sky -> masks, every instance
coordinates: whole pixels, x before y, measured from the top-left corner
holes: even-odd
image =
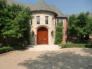
[[[49,5],[54,5],[63,13],[69,15],[74,14],[78,14],[82,12],[92,12],[92,0],[45,0],[45,2]],[[23,3],[34,4],[35,4],[40,0],[15,0],[15,1]]]

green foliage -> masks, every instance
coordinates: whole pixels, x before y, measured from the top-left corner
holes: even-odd
[[[92,48],[92,44],[74,44],[68,43],[66,44],[61,44],[60,46],[63,48]]]
[[[4,8],[6,7],[6,0],[0,0],[0,11]]]
[[[8,52],[14,50],[12,47],[8,46],[0,48],[0,54],[3,53]]]
[[[11,38],[21,39],[21,38],[24,40],[20,41],[24,43],[24,41],[28,42],[28,38],[30,27],[29,21],[31,18],[30,9],[29,8],[25,8],[17,4],[8,5],[5,0],[0,0],[0,36],[1,34],[3,38],[7,40],[5,41],[8,42],[8,40],[6,39]]]
[[[15,50],[22,50],[27,49],[23,46],[19,46],[18,44],[11,46],[10,45],[4,46],[1,42],[0,45],[0,54],[3,53]]]
[[[0,43],[0,47],[2,47],[2,45],[4,44]]]
[[[14,46],[10,46],[15,50],[23,50],[27,48],[25,46],[13,45]]]
[[[68,28],[68,32],[69,36],[71,36],[72,38],[73,35],[78,37],[79,40],[84,41],[89,39],[89,35],[90,35],[92,31],[92,26],[91,28],[92,24],[92,19],[91,19],[88,17],[89,13],[80,13],[80,15],[76,16],[74,15],[70,16],[69,21]]]
[[[56,31],[56,37],[55,44],[60,44],[62,40],[62,33],[63,35],[62,30],[62,22],[61,22],[57,24]]]
[[[0,41],[0,53],[8,52],[9,51],[18,49],[22,49],[24,47],[20,45],[25,44],[25,41],[28,43],[30,26],[29,21],[31,18],[31,13],[29,8],[25,8],[17,4],[8,5],[6,2],[6,0],[0,0],[0,36],[2,36],[5,41],[4,40],[4,44],[3,42],[1,43]]]
[[[71,15],[73,16],[70,16],[68,26],[68,32],[69,36],[72,36],[77,34],[76,23],[77,25],[77,20],[75,15]]]

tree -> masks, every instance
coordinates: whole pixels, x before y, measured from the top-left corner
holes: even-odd
[[[1,6],[0,7],[1,11],[0,9],[0,34],[6,41],[7,43],[8,41],[8,39],[11,38],[22,39],[20,38],[24,39],[21,41],[27,41],[28,43],[28,38],[30,27],[29,21],[31,18],[31,13],[29,8],[25,8],[17,4],[8,5],[5,0],[1,0],[0,3]]]
[[[77,16],[73,16],[75,15],[70,16],[69,21],[69,26],[68,24],[69,28],[68,26],[69,30],[69,36],[75,35],[79,37],[77,38],[82,41],[88,40],[89,39],[89,35],[90,35],[92,31],[92,26],[91,28],[92,24],[92,20],[88,17],[89,13],[81,13]]]
[[[84,14],[85,13],[81,13],[77,18],[78,19],[77,26],[77,30],[78,32],[77,33],[80,39],[83,40],[84,40],[85,37],[90,34],[89,28],[90,29],[88,21],[88,13]]]
[[[4,21],[4,17],[6,16],[5,13],[6,7],[7,5],[5,0],[0,0],[0,34],[1,36],[1,31],[4,25],[2,24],[6,21]]]
[[[73,16],[70,16],[68,24],[68,35],[71,36],[78,36],[76,35],[77,33],[76,25],[78,20],[77,19],[75,15],[71,15]]]

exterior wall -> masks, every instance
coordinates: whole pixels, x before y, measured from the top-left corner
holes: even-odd
[[[32,13],[33,19],[32,19],[31,32],[30,30],[31,34],[31,38],[29,39],[31,39],[31,43],[32,45],[36,45],[37,43],[37,29],[40,27],[44,27],[48,29],[48,44],[50,45],[54,44],[55,38],[55,21],[56,23],[54,16],[54,14],[49,12],[34,12]],[[40,24],[37,24],[36,16],[40,16]],[[45,24],[45,16],[48,16],[48,24]],[[53,37],[51,33],[51,32],[53,31]],[[30,22],[31,24],[31,21]],[[33,32],[34,32],[34,33],[33,34]]]

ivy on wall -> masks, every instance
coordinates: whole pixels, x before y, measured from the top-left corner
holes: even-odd
[[[62,37],[63,33],[62,30],[63,26],[61,25],[64,23],[60,22],[58,23],[57,24],[56,31],[56,35],[55,44],[60,44],[62,41]]]

